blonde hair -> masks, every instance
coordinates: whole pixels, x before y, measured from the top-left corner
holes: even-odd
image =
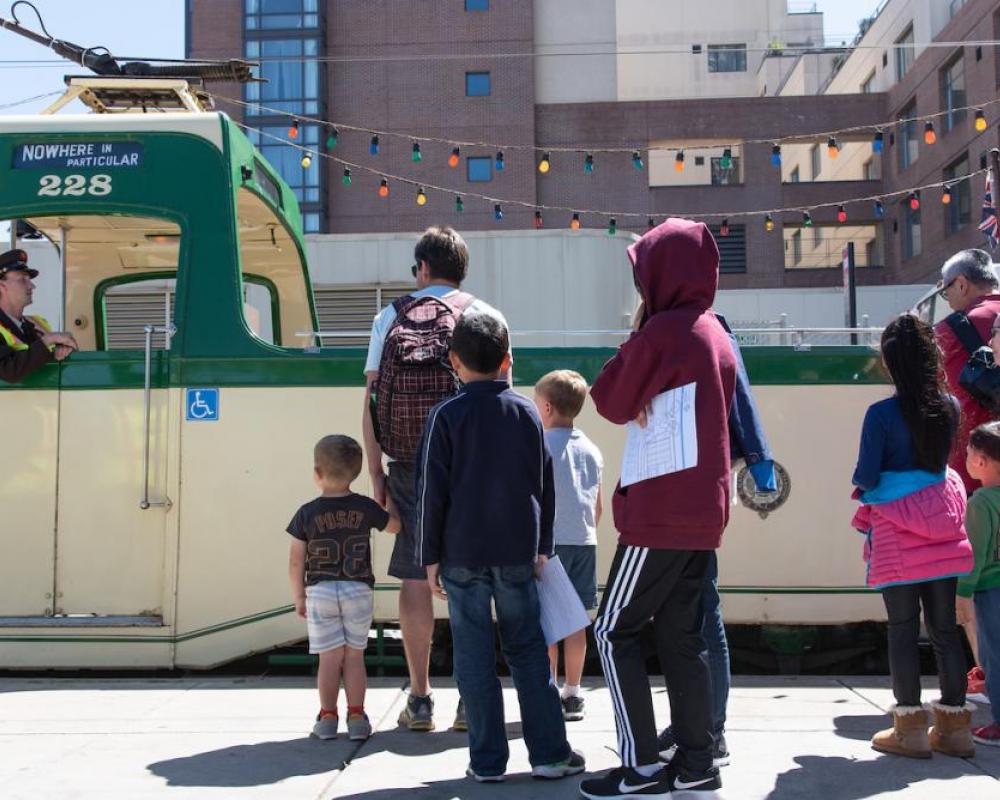
[[[361,447],[357,441],[347,435],[329,435],[324,437],[314,446],[314,462],[315,466],[323,476],[335,480],[350,482],[356,479],[361,472],[363,456]]]
[[[585,402],[588,391],[588,384],[581,374],[572,370],[564,369],[552,371],[543,376],[535,385],[535,391],[553,406],[559,415],[565,418],[573,419],[579,415]]]

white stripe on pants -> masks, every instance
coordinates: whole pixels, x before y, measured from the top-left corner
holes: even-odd
[[[635,744],[613,657],[613,644],[609,638],[622,611],[630,602],[648,553],[648,547],[627,546],[619,568],[608,588],[608,601],[603,613],[594,623],[594,634],[615,712],[620,754],[624,766],[637,766]]]

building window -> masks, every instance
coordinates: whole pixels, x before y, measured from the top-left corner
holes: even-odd
[[[467,180],[470,182],[488,182],[492,180],[493,159],[486,157],[471,157],[467,159]]]
[[[812,179],[817,180],[820,174],[822,165],[819,144],[814,144],[810,150],[810,159]]]
[[[863,163],[863,179],[869,181],[878,180],[880,177],[879,161],[872,157]]]
[[[489,0],[465,0],[465,11],[489,11]]]
[[[746,44],[726,44],[722,45],[708,45],[708,73],[741,72],[747,72],[747,61]]]
[[[900,123],[897,136],[898,163],[899,171],[905,170],[916,161],[919,153],[917,123],[915,119],[917,112],[915,101],[907,105],[898,116]]]
[[[873,87],[876,74],[875,70],[873,70],[863,82],[860,87],[860,93],[865,94],[871,94],[873,91]]]
[[[248,30],[263,30],[317,28],[319,24],[318,13],[318,0],[245,0],[245,12],[246,26]]]
[[[793,265],[798,266],[802,260],[802,241],[801,230],[796,230],[791,236],[792,257]]]
[[[710,230],[718,246],[720,257],[720,273],[726,274],[743,273],[747,272],[746,259],[746,241],[745,226],[740,224],[730,224],[727,236],[722,236],[720,225],[710,225]]]
[[[711,178],[711,185],[715,186],[736,185],[740,184],[740,159],[736,157],[731,158],[731,165],[727,168],[723,168],[721,164],[722,159],[714,157],[710,160]]]
[[[813,228],[814,234],[814,246],[820,246],[824,239],[825,235],[823,226],[816,226]]]
[[[319,44],[316,38],[273,39],[251,40],[246,42],[245,50],[248,58],[261,61],[259,76],[267,82],[245,84],[245,95],[247,102],[252,104],[257,102],[268,108],[250,107],[247,113],[253,116],[286,112],[317,116],[319,109],[319,64],[314,60],[302,60],[318,56]]]
[[[914,36],[912,24],[901,37],[897,39],[895,44],[896,60],[896,78],[899,82],[908,71],[914,60]]]
[[[317,158],[308,169],[302,167],[300,150],[287,146],[288,113],[321,118],[325,116],[322,63],[317,59],[321,55],[324,24],[318,0],[244,0],[244,49],[247,57],[261,62],[258,75],[267,82],[245,84],[246,122],[269,136],[249,131],[250,139],[291,188],[299,202],[304,232],[318,232],[323,229],[326,204],[323,188],[323,166]],[[320,149],[320,129],[317,125],[301,124],[297,144],[316,150]]]
[[[902,202],[903,216],[903,257],[908,260],[919,256],[922,251],[921,232],[921,211],[911,209],[908,202]]]
[[[952,62],[941,71],[940,76],[942,106],[946,113],[944,117],[944,131],[950,131],[966,119],[966,112],[963,107],[967,106],[964,70],[964,59],[960,53]]]
[[[468,72],[465,74],[466,82],[466,96],[472,97],[485,96],[491,95],[491,72]]]
[[[972,207],[971,186],[969,180],[961,180],[951,186],[951,202],[944,207],[946,235],[952,235],[971,222],[971,211]],[[949,181],[969,175],[969,162],[967,153],[963,155],[943,170],[943,179]]]
[[[797,165],[791,172],[790,177],[790,183],[800,183],[800,169]]]
[[[967,1],[968,0],[950,0],[949,9],[949,19],[953,18]]]

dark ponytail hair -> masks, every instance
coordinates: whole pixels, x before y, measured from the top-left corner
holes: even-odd
[[[946,466],[957,428],[956,408],[944,384],[937,345],[931,325],[911,314],[904,314],[889,323],[882,335],[881,348],[884,361],[896,390],[896,395],[912,439],[916,467],[931,472],[941,472]]]

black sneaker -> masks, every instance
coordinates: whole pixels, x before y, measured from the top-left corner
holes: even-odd
[[[434,701],[430,695],[422,697],[410,694],[405,705],[398,718],[398,724],[412,731],[434,731],[433,712]]]
[[[660,761],[669,764],[675,756],[677,749],[676,741],[673,736],[671,727],[667,727],[658,735],[658,748]],[[729,766],[730,762],[730,755],[724,733],[716,736],[713,752],[713,767]]]
[[[578,721],[584,719],[585,714],[584,709],[584,700],[581,695],[571,696],[572,697],[561,698],[564,720],[567,721]]]
[[[670,798],[670,785],[667,768],[660,770],[650,777],[646,777],[628,767],[619,767],[608,772],[602,777],[583,780],[580,785],[580,793],[582,797],[597,800],[605,798]]]
[[[681,793],[692,792],[714,792],[722,787],[719,768],[714,766],[703,772],[694,772],[670,763],[664,770],[666,775],[665,780],[673,798],[680,797]]]

